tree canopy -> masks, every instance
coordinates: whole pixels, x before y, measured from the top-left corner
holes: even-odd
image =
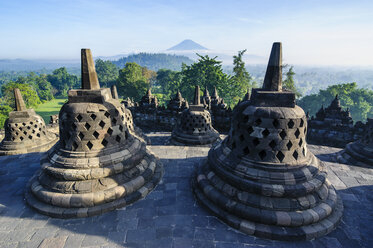
[[[117,79],[119,75],[119,68],[114,64],[110,61],[106,61],[99,59],[98,58],[95,62],[95,67],[99,82],[101,87],[110,87],[115,84]]]
[[[51,84],[55,90],[54,94],[58,96],[62,96],[66,97],[67,95],[68,90],[75,88],[79,88],[80,87],[80,83],[77,76],[68,73],[66,67],[62,67],[55,70],[50,74],[47,77],[47,79]]]
[[[295,84],[294,75],[296,74],[294,71],[293,66],[290,66],[289,70],[285,73],[286,77],[286,78],[283,82],[283,88],[286,90],[294,92],[296,96],[296,98],[300,98],[302,95],[296,87]]]

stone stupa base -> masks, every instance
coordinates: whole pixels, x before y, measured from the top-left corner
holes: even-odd
[[[338,162],[346,164],[358,166],[362,167],[373,168],[373,149],[368,146],[362,144],[358,141],[356,142],[350,143],[346,145],[345,149],[340,152],[337,154],[337,158]]]
[[[63,153],[53,153],[45,154],[41,161],[42,168],[32,177],[27,186],[28,190],[25,195],[27,203],[33,208],[42,214],[57,218],[76,218],[87,217],[101,214],[115,209],[124,207],[137,201],[147,196],[156,186],[160,181],[163,175],[163,166],[155,156],[147,150],[144,143],[140,142],[135,142],[130,147],[126,147],[121,151],[85,159],[67,158],[63,156]],[[60,161],[64,160],[66,165],[92,160],[99,161],[105,164],[104,166],[93,166],[87,165],[87,168],[81,169],[61,169],[52,165],[50,161]],[[57,192],[52,188],[64,189],[65,192]],[[60,182],[56,178],[62,179]]]
[[[190,134],[186,134],[181,132],[173,131],[171,136],[170,143],[174,145],[187,146],[185,145],[198,146],[205,146],[210,147],[214,144],[221,141],[220,136],[219,138],[219,133],[215,132],[209,132],[201,135],[201,134],[192,135]]]
[[[223,148],[221,144],[210,150],[208,160],[203,162],[198,166],[192,182],[192,186],[197,200],[223,222],[244,233],[262,238],[288,241],[299,240],[310,240],[327,234],[336,228],[342,216],[343,210],[342,200],[338,197],[334,188],[328,181],[320,163],[314,155],[310,155],[305,166],[296,166],[292,169],[287,169],[276,164],[266,164],[263,170],[263,164],[246,161],[237,162],[234,157],[229,156],[230,151],[227,147]],[[275,181],[281,182],[285,177],[287,182],[283,184],[276,184]],[[240,169],[243,175],[239,175]],[[246,179],[241,178],[244,174]]]
[[[29,153],[40,152],[45,152],[49,150],[55,145],[58,140],[58,136],[54,134],[51,134],[55,136],[55,138],[40,145],[31,147],[23,146],[18,146],[17,148],[11,147],[13,146],[6,147],[5,142],[1,148],[0,146],[0,156],[16,155]]]

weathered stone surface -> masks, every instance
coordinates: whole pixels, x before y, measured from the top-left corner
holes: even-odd
[[[281,44],[274,43],[266,76],[267,83],[262,90],[254,90],[251,100],[242,102],[234,110],[232,121],[232,126],[227,138],[210,149],[207,161],[197,168],[193,184],[194,193],[198,201],[227,224],[245,233],[264,238],[280,240],[303,240],[310,239],[327,234],[335,228],[342,216],[343,207],[341,199],[337,195],[334,188],[326,179],[327,175],[323,164],[308,150],[306,142],[307,122],[304,111],[299,107],[293,104],[292,92],[281,92],[281,70],[277,71],[281,65]]]
[[[171,141],[175,144],[192,145],[207,145],[211,144],[215,142],[219,139],[219,134],[212,126],[211,116],[209,112],[205,110],[203,105],[200,104],[199,86],[196,86],[194,104],[189,106],[189,108],[183,111],[180,116],[172,133],[172,137]]]
[[[373,119],[368,119],[364,133],[363,137],[357,141],[347,144],[346,148],[337,155],[337,158],[340,163],[350,164],[352,165],[365,167],[372,168],[373,166]]]
[[[44,152],[51,148],[58,140],[58,136],[48,130],[43,119],[38,115],[37,115],[33,109],[26,109],[26,107],[19,89],[14,89],[15,102],[16,110],[9,113],[9,118],[6,120],[4,125],[5,129],[5,136],[0,145],[0,155],[11,155],[35,152]]]
[[[60,140],[41,160],[41,168],[30,181],[26,193],[26,199],[29,205],[43,214],[59,218],[78,218],[101,214],[130,204],[146,196],[159,182],[163,173],[163,168],[156,157],[146,149],[146,144],[135,133],[131,114],[118,100],[113,98],[109,89],[97,89],[95,79],[92,75],[94,66],[90,51],[84,50],[84,54],[89,54],[88,59],[82,56],[82,64],[89,63],[81,68],[89,68],[86,74],[91,76],[82,81],[82,87],[88,87],[85,89],[69,91],[69,100],[61,109],[59,114]]]
[[[327,108],[321,107],[319,111],[316,113],[316,117],[312,117],[308,122],[308,128],[307,141],[312,144],[324,145],[343,148],[349,143],[355,141],[359,135],[358,127],[354,127],[352,118],[351,118],[349,110],[342,110],[338,96],[337,94],[335,98]]]

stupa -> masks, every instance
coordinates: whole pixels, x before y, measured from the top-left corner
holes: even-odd
[[[244,233],[264,238],[282,240],[309,240],[326,234],[334,229],[342,216],[343,205],[334,188],[328,181],[324,165],[312,153],[307,150],[306,137],[307,123],[305,113],[299,106],[295,105],[295,93],[282,90],[282,52],[281,43],[274,43],[272,49],[262,89],[253,89],[251,100],[242,102],[234,111],[231,129],[227,138],[218,145],[210,149],[207,161],[197,168],[193,183],[193,190],[198,201],[224,222]]]
[[[65,218],[85,217],[96,215],[128,205],[144,197],[153,190],[160,180],[163,174],[163,166],[153,154],[147,150],[146,144],[134,136],[128,128],[125,107],[118,100],[113,98],[109,88],[100,88],[90,49],[82,49],[81,57],[82,61],[81,67],[82,71],[82,88],[68,91],[68,101],[61,109],[59,114],[60,140],[41,160],[41,169],[30,180],[26,194],[26,199],[29,205],[41,213],[54,217]]]
[[[340,101],[337,94],[334,99],[331,103],[327,108],[321,107],[319,111],[316,113],[316,117],[308,121],[308,130],[307,139],[308,143],[320,145],[325,145],[330,146],[339,147],[343,148],[347,144],[354,141],[354,132],[355,132],[352,119],[349,110],[344,110],[341,108]]]
[[[168,110],[175,113],[179,113],[188,108],[189,106],[188,101],[182,97],[182,96],[179,90],[178,90],[174,98],[170,99],[170,100],[167,106],[167,110]]]
[[[11,155],[35,152],[43,152],[48,150],[57,142],[58,138],[55,134],[48,131],[43,118],[35,113],[34,109],[27,109],[19,89],[14,88],[15,110],[9,113],[9,117],[5,122],[4,126],[5,128],[5,136],[0,145],[0,155]]]
[[[206,145],[211,144],[215,142],[219,139],[219,133],[212,127],[211,116],[209,112],[205,110],[203,105],[200,102],[200,91],[199,86],[196,86],[195,91],[194,104],[189,106],[189,108],[183,111],[180,117],[177,121],[176,125],[172,132],[172,141],[174,144],[195,145]]]
[[[341,151],[337,156],[338,162],[342,163],[364,167],[373,168],[373,119],[368,119],[364,130],[364,134],[362,138],[357,141],[347,144],[344,150]]]

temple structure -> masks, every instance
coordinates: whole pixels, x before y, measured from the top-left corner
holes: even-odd
[[[107,88],[100,88],[90,49],[82,49],[81,57],[82,61],[82,88],[68,91],[68,101],[61,109],[59,115],[60,140],[41,160],[41,169],[30,180],[26,194],[26,199],[29,205],[41,213],[54,217],[63,218],[71,218],[93,216],[128,205],[144,197],[153,190],[160,180],[163,174],[163,166],[153,154],[146,149],[146,144],[133,135],[129,127],[127,111],[112,92]]]
[[[341,151],[337,156],[338,162],[342,163],[364,167],[373,168],[373,119],[368,119],[365,128],[363,137],[359,140],[352,143],[347,144],[344,150]]]
[[[153,112],[158,106],[158,101],[156,96],[152,95],[151,90],[152,89],[148,89],[147,93],[141,99],[139,103],[139,108],[147,112]]]
[[[170,100],[167,106],[167,110],[177,114],[180,113],[189,107],[188,101],[187,100],[183,98],[179,90],[178,90],[174,98],[170,99]]]
[[[343,205],[334,188],[328,181],[324,165],[312,153],[307,150],[306,138],[307,128],[306,116],[303,110],[295,104],[295,93],[282,90],[282,52],[281,43],[274,43],[272,49],[262,89],[253,89],[251,100],[242,102],[234,110],[231,129],[227,138],[209,151],[208,159],[197,168],[193,184],[193,189],[198,201],[227,224],[245,233],[263,238],[293,241],[297,240],[312,239],[331,232],[337,225],[342,215]]]
[[[212,119],[212,126],[220,132],[228,132],[230,128],[231,116],[232,112],[227,106],[224,102],[223,98],[219,97],[216,87],[214,87],[214,91],[212,96],[211,97],[210,107],[210,111]]]
[[[55,134],[48,131],[44,121],[41,116],[37,115],[33,109],[27,109],[21,94],[20,89],[14,89],[15,111],[9,112],[9,118],[6,120],[4,125],[5,129],[5,136],[0,145],[0,155],[11,155],[35,152],[43,152],[48,150],[57,142],[58,138]]]
[[[190,107],[182,112],[172,133],[172,141],[174,144],[193,145],[206,145],[211,144],[215,142],[219,139],[219,133],[212,127],[211,116],[209,112],[205,110],[203,105],[200,102],[200,91],[199,86],[196,86],[194,100],[194,104],[189,106]]]
[[[205,108],[205,109],[210,110],[211,108],[211,100],[212,100],[208,90],[207,87],[208,86],[206,86],[203,93],[202,99],[202,103]]]
[[[307,141],[312,144],[331,146],[344,148],[346,144],[354,141],[354,128],[353,121],[350,114],[349,110],[344,110],[341,108],[340,101],[337,94],[335,98],[327,108],[321,107],[319,111],[316,114],[316,118],[311,118],[308,122],[308,130]]]

